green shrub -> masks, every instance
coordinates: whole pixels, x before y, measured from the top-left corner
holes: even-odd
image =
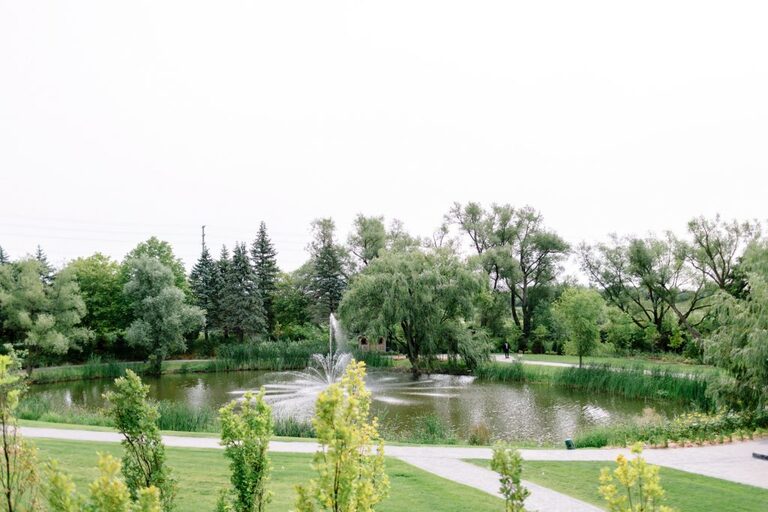
[[[517,450],[505,443],[499,443],[494,446],[493,455],[491,462],[491,469],[499,473],[501,486],[500,492],[505,498],[505,512],[525,512],[524,503],[525,499],[529,496],[530,491],[521,484],[522,462],[522,458]]]
[[[225,456],[230,459],[231,496],[221,495],[219,507],[225,509],[227,500],[236,512],[262,512],[271,499],[271,493],[267,490],[271,469],[270,461],[267,454],[270,439],[273,431],[271,409],[264,400],[264,388],[254,397],[251,392],[246,392],[242,401],[235,400],[220,409],[221,441],[225,448]]]
[[[138,499],[140,489],[154,486],[159,489],[164,511],[168,512],[174,509],[174,501],[177,485],[165,463],[165,447],[162,441],[157,422],[159,414],[157,406],[147,400],[149,389],[134,372],[128,370],[125,377],[121,377],[115,380],[115,389],[105,394],[105,398],[109,403],[109,415],[112,419],[116,428],[125,437],[121,443],[125,450],[122,462],[122,471],[133,500]]]
[[[631,424],[597,428],[583,433],[575,437],[574,442],[578,448],[614,446],[626,446],[639,442],[654,446],[667,446],[671,443],[682,444],[728,441],[752,436],[756,432],[762,432],[768,429],[768,414],[722,412],[713,414],[692,412],[680,415],[671,420],[644,424]]]

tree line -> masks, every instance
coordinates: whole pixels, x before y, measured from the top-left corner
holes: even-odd
[[[200,257],[188,276],[169,244],[153,237],[137,246],[119,263],[99,253],[75,260],[58,270],[52,268],[40,247],[34,255],[13,261],[0,247],[0,340],[26,351],[29,366],[81,359],[93,354],[157,361],[186,350],[211,353],[218,344],[259,340],[293,340],[324,336],[321,330],[331,312],[338,312],[350,333],[386,339],[389,347],[408,356],[416,373],[428,368],[434,355],[443,354],[470,367],[505,339],[520,351],[580,353],[675,352],[693,359],[702,359],[706,342],[722,327],[717,308],[725,296],[737,301],[748,300],[751,290],[745,256],[763,241],[760,223],[698,217],[688,223],[686,236],[679,237],[669,232],[656,236],[612,235],[607,243],[571,245],[545,224],[543,215],[532,207],[471,203],[453,205],[445,214],[443,224],[429,237],[412,236],[396,219],[387,225],[383,217],[358,215],[347,241],[339,241],[332,218],[313,222],[308,261],[293,273],[279,270],[276,251],[263,222],[251,244],[239,242],[213,256],[203,241]],[[574,254],[590,286],[582,286],[564,273],[563,262]],[[581,330],[597,343],[577,344],[578,313],[592,312]]]

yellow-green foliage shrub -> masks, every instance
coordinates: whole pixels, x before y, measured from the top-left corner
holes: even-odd
[[[377,420],[369,418],[371,395],[364,385],[365,364],[361,362],[351,362],[340,383],[332,384],[318,396],[316,407],[316,415],[313,421],[320,447],[313,460],[313,466],[318,473],[318,478],[313,480],[306,486],[297,486],[298,495],[297,508],[299,512],[331,511],[336,512],[369,512],[386,497],[389,487],[389,481],[384,469],[384,448],[377,429]]]
[[[617,466],[612,472],[609,467],[601,469],[599,493],[607,502],[609,512],[674,512],[674,509],[663,505],[664,491],[661,485],[658,466],[650,465],[640,456],[642,452],[642,444],[638,443],[632,447],[631,452],[637,456],[629,462],[623,454],[617,457]]]

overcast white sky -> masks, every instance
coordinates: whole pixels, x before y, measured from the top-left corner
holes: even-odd
[[[682,231],[688,218],[701,214],[766,220],[768,213],[768,2],[684,1],[361,1],[310,0],[248,1],[50,1],[0,0],[0,244],[15,258],[42,245],[54,263],[100,251],[119,259],[138,242],[154,234],[169,241],[188,266],[199,256],[199,226],[206,223],[209,244],[217,254],[220,244],[252,239],[262,218],[267,222],[284,269],[293,270],[305,260],[311,219],[325,215],[336,219],[342,239],[358,212],[401,218],[414,234],[429,235],[453,201],[507,202],[541,209],[549,226],[573,243],[604,238],[608,232]]]

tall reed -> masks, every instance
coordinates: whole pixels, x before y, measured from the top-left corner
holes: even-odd
[[[216,354],[216,360],[211,364],[218,370],[239,370],[250,369],[273,370],[279,371],[284,370],[305,368],[313,353],[327,353],[327,345],[323,342],[312,340],[304,341],[289,341],[248,343],[225,345],[219,347]]]
[[[659,369],[650,370],[639,368],[617,368],[605,365],[597,366],[559,368],[516,363],[490,363],[479,366],[474,373],[478,379],[488,381],[542,383],[582,390],[591,393],[604,393],[633,398],[665,399],[685,403],[704,410],[711,410],[713,405],[706,392],[708,381],[706,376],[699,374],[688,375]]]

